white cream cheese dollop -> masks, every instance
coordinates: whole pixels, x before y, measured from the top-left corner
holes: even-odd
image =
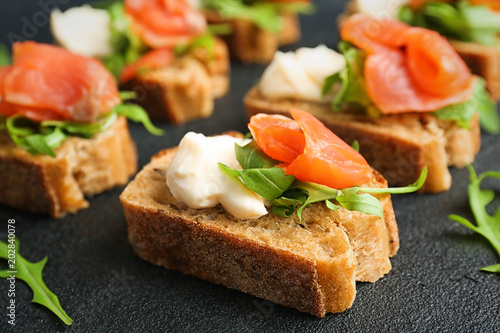
[[[267,214],[267,210],[264,204],[264,199],[246,187],[238,180],[224,173],[219,167],[218,162],[222,163],[234,169],[242,169],[235,155],[235,143],[241,144],[243,140],[226,135],[206,137],[202,134],[188,132],[180,142],[178,149],[169,166],[166,175],[168,186],[175,199],[194,209],[213,207],[220,203],[230,213],[239,219],[255,219]]]
[[[51,14],[51,30],[57,42],[63,47],[75,53],[91,57],[101,58],[111,54],[112,50],[110,42],[110,33],[109,31],[110,17],[106,10],[93,8],[87,5],[79,7],[74,7],[69,9],[63,13],[58,9],[53,10]]]
[[[268,99],[284,99],[291,98],[312,101],[323,101],[328,100],[328,97],[324,97],[321,92],[325,78],[342,70],[346,65],[344,57],[340,54],[324,45],[320,45],[314,48],[300,48],[294,52],[289,52],[285,53],[278,51],[275,55],[272,62],[266,69],[263,74],[259,84],[261,94]]]
[[[371,16],[377,19],[385,19],[396,18],[398,14],[399,8],[403,5],[409,2],[409,0],[355,0],[357,9],[361,13],[363,13]]]

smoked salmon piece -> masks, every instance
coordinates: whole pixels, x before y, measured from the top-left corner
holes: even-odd
[[[124,0],[125,12],[131,19],[131,27],[134,33],[138,35],[146,45],[152,48],[161,48],[173,46],[188,42],[194,36],[200,35],[206,31],[206,21],[203,15],[194,8],[185,0]]]
[[[362,156],[328,129],[317,119],[309,113],[295,108],[290,112],[295,121],[283,116],[258,114],[250,119],[249,127],[254,139],[259,147],[269,156],[287,164],[279,166],[284,169],[286,174],[295,176],[299,180],[308,181],[338,189],[360,185],[368,182],[371,176],[371,168]]]
[[[105,68],[100,62],[94,59],[74,54],[61,48],[55,46],[28,41],[14,44],[13,49],[13,65],[0,69],[0,114],[8,116],[19,113],[33,120],[38,121],[51,119],[60,120],[71,120],[81,122],[92,122],[100,115],[108,112],[115,106],[121,102],[114,77]]]
[[[464,102],[472,98],[478,77],[472,76],[468,67],[444,37],[431,30],[410,26],[394,20],[377,20],[363,14],[357,14],[350,17],[342,28],[341,37],[367,53],[364,69],[364,75],[367,92],[370,98],[383,114],[410,112],[430,112],[451,104]]]

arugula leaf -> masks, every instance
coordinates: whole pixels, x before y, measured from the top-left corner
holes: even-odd
[[[9,49],[4,44],[0,44],[0,66],[6,66],[11,64],[12,62],[11,55],[10,57]]]
[[[284,171],[278,167],[266,168],[258,168],[239,170],[233,169],[221,163],[218,163],[221,169],[231,176],[241,179],[241,180],[248,188],[266,199],[271,200],[275,199],[282,195],[285,190],[292,184],[295,179],[295,176],[286,176]]]
[[[358,211],[366,214],[375,215],[382,219],[383,209],[381,204],[379,200],[375,197],[367,193],[363,194],[358,194],[359,187],[353,187],[342,190],[341,193],[336,198],[337,202],[347,209],[351,211]]]
[[[362,192],[371,193],[375,193],[398,194],[402,194],[416,192],[422,187],[425,182],[428,172],[427,166],[422,171],[418,179],[412,184],[404,187],[390,188],[359,188],[358,190]]]
[[[500,132],[500,122],[495,103],[490,98],[485,87],[485,82],[483,79],[479,79],[476,85],[473,97],[467,101],[457,104],[453,104],[442,108],[432,113],[438,118],[456,121],[460,127],[470,129],[470,120],[475,113],[479,111],[480,117],[480,123],[482,128],[489,133],[496,134]]]
[[[163,131],[152,124],[146,111],[140,106],[133,104],[119,104],[110,113],[93,123],[81,123],[69,121],[59,121],[51,120],[38,123],[29,120],[18,115],[14,115],[6,118],[0,118],[6,125],[0,124],[0,129],[4,126],[8,134],[14,142],[17,145],[34,155],[43,154],[56,157],[54,149],[61,145],[61,143],[71,136],[76,136],[84,138],[90,138],[97,134],[108,130],[117,119],[120,114],[135,122],[142,123],[145,128],[153,135],[163,135]]]
[[[15,259],[14,268],[6,270],[0,271],[0,277],[4,278],[8,278],[14,275],[16,279],[20,279],[27,283],[33,292],[33,297],[32,302],[37,303],[46,307],[59,317],[66,325],[72,325],[72,320],[66,313],[61,306],[57,297],[53,292],[49,290],[43,280],[42,271],[47,261],[47,257],[36,263],[31,263],[19,254],[20,242],[16,239],[14,242],[14,247],[9,247],[12,243],[7,244],[1,241],[0,242],[0,258],[11,260],[8,255],[9,251],[15,250]],[[15,271],[16,273],[11,273],[11,271]]]
[[[468,165],[470,177],[470,183],[468,187],[468,191],[469,201],[476,223],[475,225],[466,219],[460,216],[452,214],[447,217],[480,234],[488,240],[494,248],[500,257],[500,206],[493,215],[489,215],[485,208],[495,197],[495,191],[488,189],[481,189],[481,183],[484,179],[489,178],[500,180],[500,171],[487,171],[477,176],[476,172],[472,166]],[[482,268],[482,270],[495,273],[500,273],[500,262],[498,264]]]
[[[400,20],[411,25],[427,28],[438,32],[444,36],[461,40],[474,42],[486,45],[498,45],[499,41],[497,36],[500,32],[500,14],[483,5],[471,5],[469,1],[458,1],[452,4],[441,2],[426,2],[420,9],[414,10],[408,5],[402,6],[398,14]]]
[[[247,4],[240,0],[205,0],[203,3],[203,8],[208,9],[215,10],[222,14],[222,16],[228,19],[239,18],[245,18],[253,22],[262,29],[274,32],[278,32],[280,29],[282,24],[282,20],[277,10],[276,6],[270,3],[258,2]]]
[[[163,135],[164,131],[154,126],[151,121],[147,113],[143,108],[138,105],[134,104],[121,104],[116,106],[112,111],[113,112],[124,116],[130,120],[135,122],[140,123],[145,127],[148,132],[154,135],[159,136]]]
[[[273,167],[279,163],[278,161],[273,159],[264,153],[254,140],[251,140],[247,145],[241,146],[235,143],[235,151],[236,157],[238,161],[243,169],[256,168],[269,168]]]
[[[324,95],[330,91],[334,83],[341,83],[341,88],[335,95],[332,101],[332,106],[333,110],[340,110],[347,106],[351,107],[356,106],[365,109],[369,114],[378,115],[379,112],[369,97],[366,88],[363,73],[366,54],[361,50],[347,42],[343,41],[338,44],[339,51],[345,56],[346,66],[338,73],[326,78],[323,87],[322,91]]]
[[[197,37],[187,44],[177,45],[174,49],[174,53],[178,56],[191,52],[195,49],[200,48],[206,49],[208,53],[209,59],[213,59],[215,56],[215,38],[211,34],[207,33]]]

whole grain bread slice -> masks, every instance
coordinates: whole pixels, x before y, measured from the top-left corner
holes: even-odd
[[[34,212],[49,214],[56,218],[75,212],[88,206],[85,196],[91,196],[102,192],[113,187],[125,184],[137,169],[137,155],[135,145],[130,136],[126,119],[120,116],[115,123],[106,131],[98,134],[90,139],[72,137],[63,142],[56,150],[57,158],[44,155],[32,155],[14,144],[4,131],[0,132],[0,197],[0,203]]]
[[[321,317],[330,312],[339,312],[351,307],[356,294],[355,281],[376,281],[391,270],[390,257],[396,254],[399,247],[398,231],[389,194],[377,195],[383,206],[383,218],[340,209],[335,211],[328,209],[322,202],[306,207],[303,213],[303,225],[299,224],[296,216],[285,218],[270,213],[258,219],[243,220],[235,218],[219,205],[213,208],[192,209],[179,202],[172,196],[166,183],[165,174],[176,148],[159,152],[136,176],[123,192],[120,197],[128,224],[129,240],[137,254],[144,260],[238,290]],[[388,183],[374,170],[372,181],[366,186],[385,187]]]
[[[372,167],[382,173],[389,183],[399,186],[405,186],[416,181],[425,167],[429,170],[427,179],[421,191],[430,192],[441,192],[449,189],[451,185],[451,176],[448,166],[461,167],[474,161],[476,155],[480,148],[480,137],[479,114],[474,115],[470,123],[471,129],[461,128],[455,121],[439,119],[429,113],[412,113],[382,116],[374,118],[364,114],[352,112],[333,112],[329,102],[322,103],[288,99],[284,100],[267,100],[261,93],[257,84],[245,95],[244,102],[248,117],[258,113],[269,113],[290,116],[289,110],[297,108],[310,112],[346,142],[351,143],[355,140],[359,141],[360,152]]]

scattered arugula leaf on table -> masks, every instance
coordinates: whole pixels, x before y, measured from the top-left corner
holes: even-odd
[[[475,170],[472,166],[468,165],[470,177],[470,183],[468,186],[468,193],[470,206],[474,216],[476,224],[474,224],[465,218],[458,215],[452,214],[447,217],[480,234],[488,240],[494,248],[500,257],[500,206],[493,215],[488,214],[486,209],[487,205],[493,201],[495,197],[495,192],[490,189],[481,189],[481,184],[484,179],[489,178],[500,180],[500,171],[486,171],[478,176]],[[500,262],[498,264],[482,268],[481,270],[496,273],[500,273]]]
[[[44,258],[37,263],[33,263],[22,257],[19,251],[20,242],[16,239],[15,241],[7,243],[0,241],[0,258],[13,260],[8,257],[9,250],[15,249],[15,262],[13,268],[0,271],[0,277],[4,278],[8,278],[14,275],[16,279],[23,280],[33,290],[33,297],[32,302],[37,303],[46,307],[59,317],[66,325],[71,325],[73,320],[68,316],[61,306],[57,297],[52,291],[50,291],[44,282],[42,276],[42,271],[47,261],[47,257]],[[13,246],[9,247],[9,245],[15,245]],[[17,273],[10,273],[14,271]]]

